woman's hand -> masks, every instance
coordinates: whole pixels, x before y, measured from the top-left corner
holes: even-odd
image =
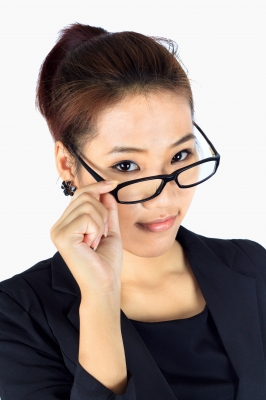
[[[60,253],[78,284],[83,296],[90,290],[107,290],[116,288],[120,288],[120,279],[121,275],[123,254],[117,207],[117,203],[113,196],[107,193],[117,187],[118,181],[114,181],[111,185],[101,181],[76,190],[75,194],[72,198],[70,203],[58,221],[52,227],[50,231],[50,236],[52,241]],[[108,228],[108,236],[104,238],[105,229]],[[96,252],[96,247],[100,239],[100,241]]]

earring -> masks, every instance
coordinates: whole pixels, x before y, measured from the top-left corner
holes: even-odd
[[[71,181],[63,181],[61,185],[61,189],[64,189],[63,192],[65,195],[66,196],[71,195],[69,196],[73,196],[75,191],[76,191],[77,188],[75,186],[71,186]]]

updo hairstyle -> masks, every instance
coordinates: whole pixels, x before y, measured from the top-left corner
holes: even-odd
[[[73,147],[77,153],[82,154],[82,148],[97,136],[96,124],[99,114],[109,107],[113,106],[125,98],[137,94],[147,94],[162,90],[174,92],[187,100],[191,110],[192,119],[194,115],[194,106],[192,93],[189,80],[183,68],[177,54],[177,44],[172,40],[159,37],[148,36],[130,31],[117,32],[111,33],[99,27],[75,23],[62,29],[55,45],[45,59],[40,69],[37,86],[36,101],[36,106],[46,120],[54,142],[60,140],[68,150],[74,165],[75,175],[79,175],[81,165],[69,147]]]

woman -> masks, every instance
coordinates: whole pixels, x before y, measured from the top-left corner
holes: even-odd
[[[69,205],[51,229],[51,239],[58,250],[53,257],[39,262],[31,268],[0,283],[0,388],[2,400],[37,399],[105,400],[109,399],[146,400],[162,399],[233,400],[261,400],[266,398],[265,358],[266,354],[266,250],[254,241],[212,239],[194,233],[181,226],[193,197],[197,185],[212,177],[219,166],[219,155],[214,146],[194,120],[193,99],[189,81],[176,55],[175,42],[131,32],[109,33],[103,29],[76,23],[62,30],[59,39],[41,66],[37,90],[37,103],[55,141],[55,158],[64,194],[72,196]]]

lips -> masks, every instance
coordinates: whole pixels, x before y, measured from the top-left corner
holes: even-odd
[[[163,232],[169,229],[174,225],[176,219],[176,215],[174,218],[170,218],[170,220],[168,216],[166,220],[162,221],[161,219],[160,222],[155,223],[151,223],[147,224],[137,223],[137,227],[138,226],[143,230],[151,232]]]
[[[170,215],[172,216],[168,216],[164,218],[155,220],[154,221],[146,222],[142,222],[140,223],[139,221],[139,224],[143,225],[147,225],[159,223],[162,223],[168,220],[176,217],[176,215]]]

